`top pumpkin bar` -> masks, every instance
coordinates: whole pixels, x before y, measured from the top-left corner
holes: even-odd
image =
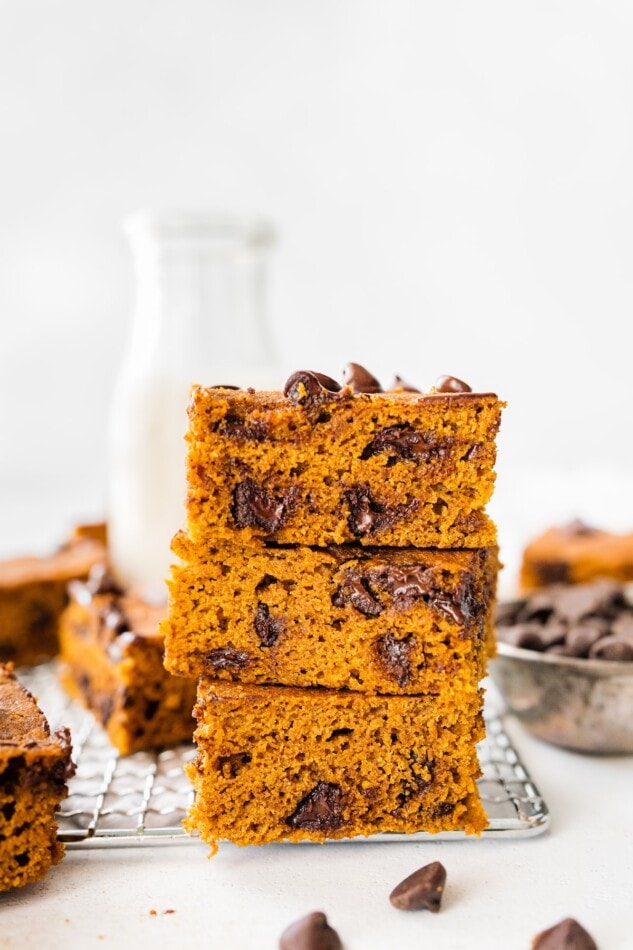
[[[320,546],[353,542],[368,545],[462,548],[486,547],[496,544],[496,526],[484,510],[494,490],[497,435],[503,403],[492,393],[477,394],[454,377],[443,377],[426,395],[401,384],[386,393],[364,369],[351,363],[344,386],[320,374],[304,371],[293,374],[282,392],[260,392],[223,387],[193,387],[189,406],[187,527],[192,543],[237,541],[243,544],[267,542]]]

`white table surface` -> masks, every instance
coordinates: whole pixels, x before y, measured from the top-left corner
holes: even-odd
[[[633,946],[633,757],[590,757],[562,750],[532,738],[511,719],[505,727],[551,811],[551,828],[542,835],[527,838],[405,842],[359,842],[324,845],[279,845],[241,849],[223,844],[217,856],[209,860],[207,847],[201,842],[120,848],[72,849],[43,882],[0,896],[0,947],[62,948],[165,946],[264,950],[277,947],[280,933],[290,922],[312,910],[324,910],[348,950],[427,948],[459,950],[527,950],[534,934],[567,916],[576,917],[592,934],[601,950],[630,950]],[[508,590],[522,538],[539,526],[533,514],[552,494],[540,480],[515,480],[499,493],[496,509]],[[401,879],[424,864],[439,859],[447,867],[447,885],[440,913],[406,913],[392,908],[388,894]],[[44,503],[22,507],[5,494],[0,505],[4,553],[35,544],[49,515],[49,531],[59,531],[65,518]],[[588,513],[567,494],[562,515]],[[576,500],[588,496],[576,478]],[[545,521],[556,513],[539,508]],[[503,529],[512,522],[512,537]],[[97,513],[82,511],[78,517]]]

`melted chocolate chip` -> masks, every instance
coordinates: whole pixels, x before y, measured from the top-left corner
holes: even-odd
[[[378,659],[387,674],[393,678],[399,687],[405,687],[412,679],[411,658],[411,653],[416,641],[413,634],[408,634],[404,639],[397,640],[392,633],[389,632],[376,641],[375,647]]]
[[[249,421],[233,413],[228,413],[220,422],[216,423],[212,426],[213,431],[217,431],[222,435],[235,440],[239,440],[261,442],[269,438],[270,433],[267,425],[259,420],[253,420]]]
[[[448,394],[453,393],[463,393],[472,392],[472,388],[465,382],[455,377],[447,375],[438,377],[434,387],[436,392]]]
[[[207,653],[204,658],[204,663],[214,669],[229,670],[237,670],[242,669],[247,666],[250,659],[248,652],[244,651],[240,651],[232,648],[218,648]]]
[[[238,391],[242,388],[234,385],[224,384],[216,384],[208,388],[213,389],[224,389],[229,390]]]
[[[554,926],[538,934],[532,941],[532,950],[597,950],[597,945],[588,932],[573,918],[566,918]]]
[[[338,784],[319,781],[317,785],[301,800],[293,813],[286,818],[286,823],[294,829],[325,832],[337,829],[345,823],[342,812],[343,802],[343,792]]]
[[[267,604],[263,602],[258,602],[254,624],[255,630],[261,642],[262,646],[269,647],[275,644],[285,625],[283,618],[275,618],[270,615],[270,610]]]
[[[233,493],[232,515],[236,525],[240,528],[249,527],[256,527],[269,533],[279,530],[284,524],[293,510],[299,491],[298,486],[293,486],[276,497],[262,488],[252,478],[247,478],[242,482],[237,484]]]
[[[343,607],[348,603],[365,616],[372,617],[378,616],[382,611],[382,606],[370,590],[367,578],[355,571],[350,571],[332,598],[333,606]]]
[[[339,383],[324,374],[302,370],[291,374],[284,387],[284,395],[295,405],[300,405],[307,409],[319,408],[325,401],[330,399],[332,394],[340,391],[341,387]]]
[[[348,525],[352,533],[358,536],[373,534],[392,527],[396,522],[406,517],[418,509],[419,503],[417,499],[412,499],[408,504],[389,507],[374,500],[369,489],[359,486],[354,486],[343,494],[350,508],[350,514],[348,518]]]
[[[345,385],[350,387],[354,393],[368,393],[373,394],[383,392],[382,388],[378,380],[363,367],[357,363],[349,362],[344,369],[343,381]]]
[[[408,911],[425,909],[435,913],[439,911],[447,877],[445,867],[437,860],[425,866],[414,872],[398,884],[391,893],[389,898],[392,905],[399,909]]]
[[[321,912],[313,912],[291,924],[282,934],[279,941],[279,950],[342,950],[342,944],[336,931],[329,925],[325,914]]]
[[[365,460],[378,454],[384,453],[395,458],[419,461],[429,461],[438,458],[445,458],[450,456],[450,451],[454,440],[448,438],[438,442],[433,433],[421,432],[407,423],[384,428],[365,446],[360,459]]]

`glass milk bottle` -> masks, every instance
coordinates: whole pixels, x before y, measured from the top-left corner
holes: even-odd
[[[109,547],[113,573],[123,587],[137,589],[150,601],[166,599],[165,580],[174,557],[169,550],[172,537],[185,523],[186,472],[185,465],[188,391],[192,384],[252,386],[256,388],[279,388],[280,382],[265,310],[266,257],[274,236],[266,223],[236,221],[202,213],[133,214],[124,223],[136,270],[136,300],[129,339],[113,394],[109,422],[107,508]]]

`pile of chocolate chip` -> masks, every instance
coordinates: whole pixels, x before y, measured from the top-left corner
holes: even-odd
[[[496,627],[498,640],[517,647],[563,656],[627,662],[633,662],[633,588],[605,579],[583,584],[557,584],[542,588],[525,599],[498,604],[496,612]]]

